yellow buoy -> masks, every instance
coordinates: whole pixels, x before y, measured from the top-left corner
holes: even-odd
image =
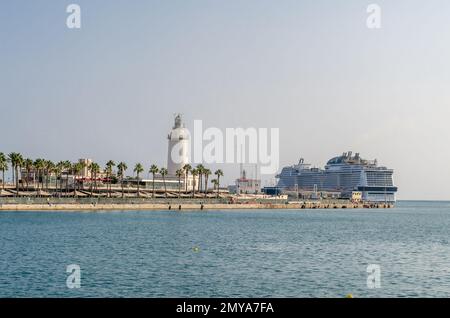
[[[350,293],[346,295],[346,298],[353,298],[353,295]]]
[[[199,250],[199,247],[193,247],[193,251],[195,252],[199,252],[200,248]]]

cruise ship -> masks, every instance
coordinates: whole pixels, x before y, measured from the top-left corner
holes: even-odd
[[[395,196],[397,189],[393,181],[393,170],[382,166],[378,166],[377,160],[366,160],[361,158],[359,153],[354,154],[350,151],[329,160],[324,168],[316,168],[306,163],[301,158],[298,164],[283,168],[280,174],[277,175],[278,183],[277,187],[287,190],[310,191],[328,191],[339,192],[342,198],[351,198],[355,192],[361,192],[362,200],[373,202],[395,202]]]

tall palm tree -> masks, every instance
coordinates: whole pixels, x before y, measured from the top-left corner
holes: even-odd
[[[26,177],[26,188],[28,192],[29,190],[29,177],[34,167],[33,164],[33,160],[28,158],[27,158],[24,163],[24,167],[26,171],[27,176]]]
[[[182,169],[184,170],[185,174],[185,191],[187,194],[188,190],[188,184],[187,180],[190,172],[192,170],[192,166],[189,164],[185,164]]]
[[[137,196],[140,197],[140,183],[139,174],[143,172],[144,170],[144,169],[142,165],[143,164],[137,163],[135,166],[133,171],[136,173],[137,187]]]
[[[203,172],[205,180],[205,198],[207,197],[208,187],[208,179],[209,177],[212,173],[210,169],[204,169]]]
[[[74,192],[76,196],[76,192],[78,184],[78,178],[81,174],[84,168],[84,163],[82,162],[76,162],[78,163],[74,163],[73,167],[74,177]]]
[[[205,168],[202,164],[198,164],[196,168],[198,172],[198,192],[200,193],[202,189],[202,176],[205,169]]]
[[[124,192],[123,183],[125,172],[128,168],[125,162],[120,162],[117,167],[118,167],[118,174],[120,177],[121,184],[122,198],[124,198]]]
[[[195,198],[195,194],[196,180],[196,175],[197,177],[199,173],[197,169],[193,169],[191,172],[191,173],[193,177],[193,198]]]
[[[56,180],[60,179],[59,180],[59,191],[56,183],[56,190],[59,196],[61,196],[60,195],[62,191],[62,173],[64,169],[64,165],[65,165],[64,161],[59,161],[56,165],[56,175],[57,173]]]
[[[0,153],[0,171],[2,171],[2,189],[5,189],[5,171],[9,170],[8,169],[8,164],[6,156],[5,157],[4,153]]]
[[[167,199],[167,192],[165,176],[168,174],[168,170],[165,168],[161,168],[160,171],[160,173],[163,179],[164,189],[165,196]]]
[[[214,174],[217,176],[217,197],[221,196],[220,195],[219,193],[220,189],[220,177],[223,176],[223,171],[219,169],[217,170],[216,170]]]
[[[108,197],[111,197],[111,180],[113,171],[113,167],[116,165],[114,161],[110,160],[106,163],[107,187],[108,191]]]
[[[41,177],[41,172],[44,167],[44,160],[39,158],[34,161],[35,174],[37,177],[37,188],[39,191],[40,187]]]
[[[72,167],[72,163],[70,161],[66,160],[65,162],[64,160],[64,169],[66,172],[66,183],[65,192],[68,193],[69,191],[69,176],[71,173]]]
[[[178,178],[178,198],[180,198],[181,194],[181,178],[184,174],[184,170],[183,169],[179,169],[175,171],[177,172],[175,173]]]
[[[50,177],[55,168],[55,164],[52,161],[48,160],[46,161],[45,162],[45,168],[46,184],[46,188],[48,191],[49,185]]]
[[[18,194],[19,188],[19,173],[20,173],[20,177],[22,177],[20,172],[21,170],[25,163],[24,159],[21,154],[17,154],[16,171],[16,190]]]
[[[213,190],[216,190],[216,188],[218,184],[218,180],[216,179],[212,179],[211,182],[213,185]]]
[[[100,171],[100,166],[96,163],[94,162],[90,164],[91,180],[91,198],[93,195],[93,189],[94,187],[97,192],[97,175]],[[93,182],[92,183],[92,178],[95,181]]]
[[[153,165],[155,164],[151,165],[149,172],[152,173],[153,178],[152,187],[153,187],[152,198],[154,198],[155,194],[155,175],[159,172],[159,168],[155,165]]]
[[[20,166],[23,165],[23,159],[21,155],[21,154],[13,152],[8,155],[8,159],[11,163],[12,169],[13,182],[14,180],[16,187],[16,196],[18,195],[19,179],[18,174],[19,174]]]
[[[16,173],[17,157],[17,153],[13,152],[9,154],[7,160],[11,163],[12,175],[12,180],[15,185],[16,179]]]

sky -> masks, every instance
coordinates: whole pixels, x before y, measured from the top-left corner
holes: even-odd
[[[321,168],[330,158],[350,150],[395,170],[394,176],[399,199],[450,199],[450,123],[450,21],[450,2],[445,0],[346,1],[254,0],[201,1],[197,0],[123,1],[78,0],[64,1],[17,1],[0,2],[0,152],[21,152],[25,157],[75,161],[79,158],[92,158],[101,164],[110,159],[127,162],[129,166],[141,161],[147,169],[153,163],[165,166],[167,154],[167,134],[173,124],[173,113],[182,113],[189,129],[195,120],[202,119],[204,127],[259,127],[280,129],[280,167],[297,163],[300,157]],[[81,29],[68,29],[66,8],[71,2],[81,6]],[[381,9],[381,29],[369,29],[366,24],[368,5],[375,2]],[[239,165],[223,165],[225,182],[231,183],[239,172]],[[273,182],[273,175],[263,176],[263,185]]]

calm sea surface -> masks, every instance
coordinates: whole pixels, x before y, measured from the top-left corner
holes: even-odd
[[[166,212],[0,212],[0,297],[207,297],[342,297],[351,292],[356,297],[450,297],[450,202],[399,202],[394,210],[374,210],[282,211],[278,210],[256,211]],[[66,266],[77,263],[81,269],[81,289],[69,289],[66,285]],[[381,289],[367,288],[367,267],[370,263],[381,266]]]

